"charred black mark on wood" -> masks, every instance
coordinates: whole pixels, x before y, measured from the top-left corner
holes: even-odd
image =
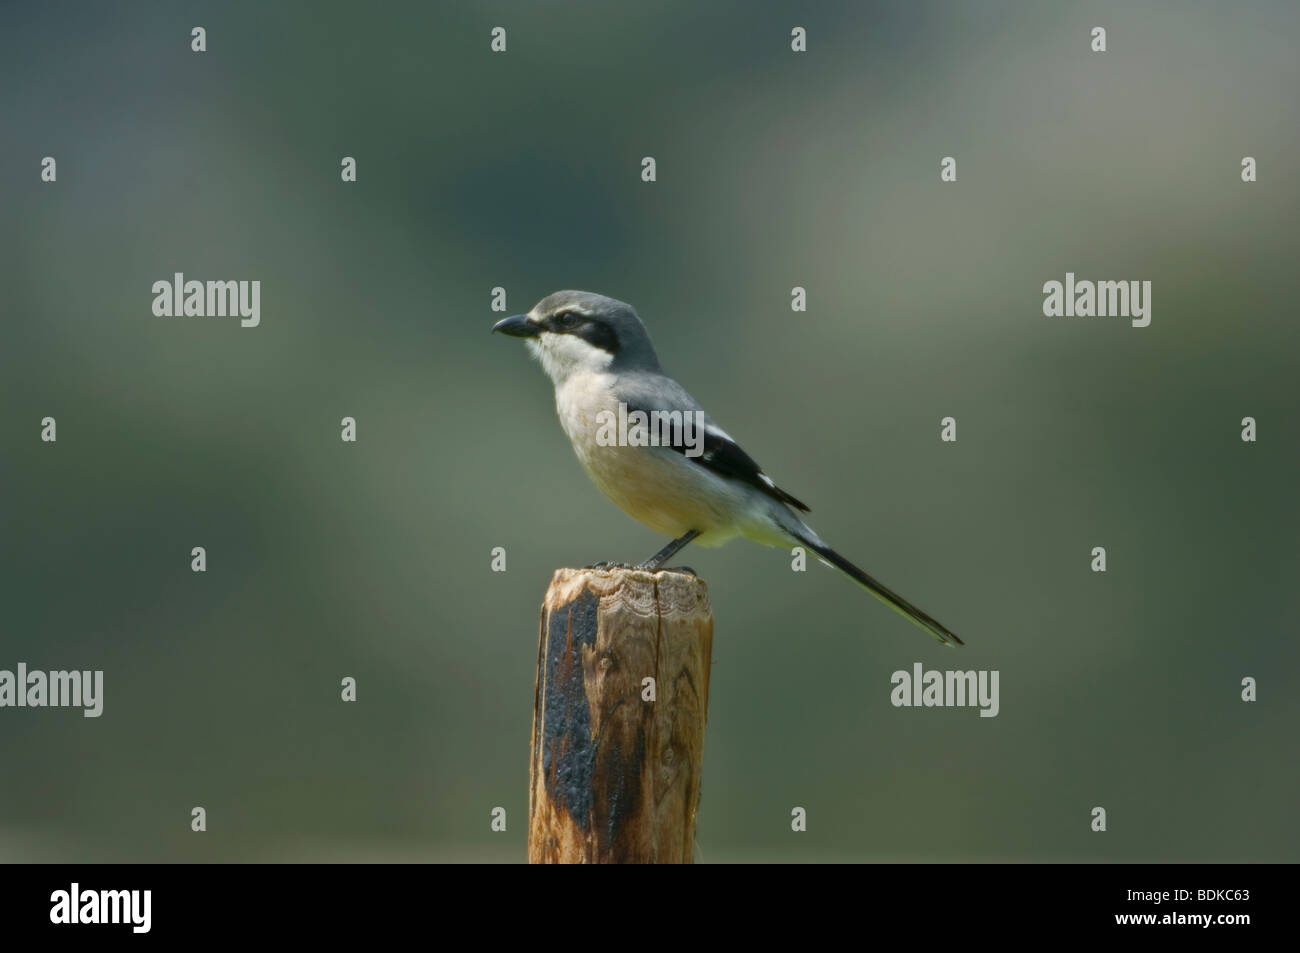
[[[640,705],[623,705],[624,699],[618,699],[608,713],[609,730],[602,730],[602,741],[597,752],[595,774],[606,796],[594,804],[598,848],[603,852],[608,851],[612,858],[634,857],[639,846],[635,841],[637,831],[627,826],[638,816],[641,806],[643,787],[641,776],[645,760],[647,717]],[[620,708],[622,719],[616,723],[612,717]],[[628,751],[621,740],[631,734]]]
[[[585,588],[567,608],[551,612],[546,639],[545,721],[542,740],[543,772],[549,797],[565,809],[581,829],[588,830],[590,824],[596,749],[591,736],[591,718],[584,685],[583,647],[594,648],[597,634],[599,599]]]

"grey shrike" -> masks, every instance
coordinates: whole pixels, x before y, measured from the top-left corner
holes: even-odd
[[[954,633],[835,552],[796,513],[810,508],[774,484],[747,453],[709,418],[690,394],[662,370],[644,325],[631,305],[590,292],[560,291],[546,297],[527,313],[500,320],[491,330],[525,339],[553,383],[558,417],[584,469],[602,492],[632,517],[674,540],[638,568],[654,571],[691,541],[713,547],[741,535],[766,545],[807,547],[945,644],[964,644]],[[680,438],[648,444],[623,438],[610,440],[612,419],[631,419],[636,411],[661,422],[673,414],[703,422],[703,434],[692,446]]]

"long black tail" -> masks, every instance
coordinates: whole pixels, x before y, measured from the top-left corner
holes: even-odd
[[[965,644],[960,638],[932,617],[886,587],[826,545],[807,540],[802,541],[831,565],[842,571],[896,611],[927,631],[944,644]]]

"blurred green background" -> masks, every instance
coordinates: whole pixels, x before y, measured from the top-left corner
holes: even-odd
[[[553,568],[646,557],[665,542],[623,515],[588,483],[560,432],[548,382],[515,341],[489,336],[491,288],[505,286],[511,314],[558,288],[592,289],[635,304],[665,364],[782,486],[812,504],[811,524],[835,546],[964,636],[968,648],[950,652],[822,565],[792,574],[788,555],[741,542],[680,557],[707,578],[717,623],[698,843],[703,860],[1297,861],[1300,514],[1297,507],[1299,12],[1293,3],[710,3],[121,3],[9,3],[0,14],[0,302],[1,667],[104,669],[105,712],[0,709],[0,860],[523,860],[538,606]],[[1001,713],[890,707],[890,674],[913,665],[1000,670]],[[1043,317],[1041,285],[1069,271],[1082,278],[1152,280],[1152,323]],[[195,279],[260,279],[262,323],[152,316],[151,284],[178,271]],[[1241,156],[1258,158],[1259,182],[1240,182]],[[808,288],[808,313],[790,313],[792,286]],[[939,183],[940,158],[957,158],[958,182]],[[39,441],[41,417],[58,418],[57,444]],[[338,700],[343,675],[358,679],[357,704]],[[343,155],[357,157],[359,182],[339,181]],[[208,809],[208,833],[190,833],[192,806]],[[1108,28],[1108,53],[1088,50],[1094,25]],[[1259,702],[1240,701],[1242,677],[1259,678]],[[339,441],[342,416],[358,419],[358,443]],[[39,182],[44,155],[58,159],[58,183]],[[208,548],[208,573],[189,571],[194,545]],[[492,27],[507,28],[508,53],[489,52]],[[794,25],[807,27],[809,52],[789,51]],[[658,182],[639,181],[643,155],[657,157]],[[1259,420],[1259,443],[1238,438],[1245,415]],[[1108,832],[1089,831],[1093,806],[1108,809]],[[1089,571],[1095,545],[1107,547],[1109,572]],[[507,548],[508,572],[489,571],[492,547]],[[938,440],[946,415],[958,419],[958,443]],[[808,809],[807,833],[789,830],[794,805]],[[202,25],[209,52],[190,52],[190,28]],[[493,807],[508,809],[508,832],[489,830]]]

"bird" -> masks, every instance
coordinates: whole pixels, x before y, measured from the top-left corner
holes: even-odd
[[[739,536],[769,546],[804,546],[947,646],[965,644],[952,631],[836,552],[802,519],[809,507],[774,483],[755,462],[661,366],[646,327],[632,305],[592,292],[564,289],[544,297],[527,313],[507,317],[493,324],[492,332],[522,338],[553,384],[558,418],[583,468],[597,487],[626,513],[671,541],[653,556],[631,568],[655,572],[689,543],[712,548]],[[658,421],[661,428],[648,435],[646,419]],[[591,569],[625,564],[596,563]]]

